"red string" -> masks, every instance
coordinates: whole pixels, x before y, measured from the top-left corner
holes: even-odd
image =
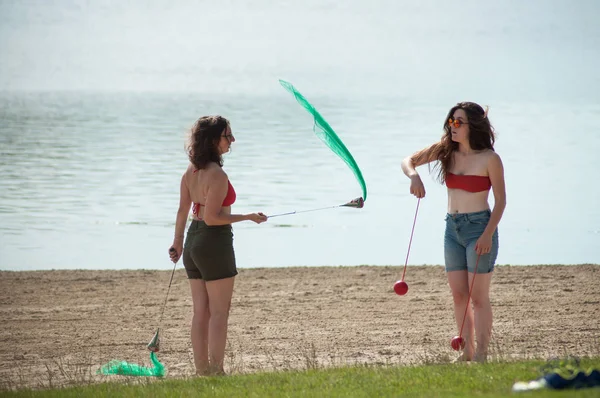
[[[415,214],[413,224],[410,238],[408,248],[403,274],[401,280],[404,281],[406,270],[412,242],[415,226],[419,207],[420,201],[420,197],[418,200]]]
[[[193,203],[192,209],[192,213],[197,216],[199,217],[199,212],[201,206],[203,206],[199,203]],[[193,169],[193,174],[194,174],[199,171],[197,170],[199,169],[195,169],[194,171]]]
[[[192,209],[192,213],[197,216],[199,217],[199,212],[201,206],[203,206],[199,203],[193,203]]]
[[[480,253],[478,255],[474,272],[474,274],[470,289],[469,288],[469,293],[467,302],[460,331],[459,335],[462,339],[462,333],[464,325],[466,319],[466,315],[469,307],[469,304],[475,280],[475,279],[477,272],[478,265],[480,257]]]

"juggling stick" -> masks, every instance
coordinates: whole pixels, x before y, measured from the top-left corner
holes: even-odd
[[[165,299],[161,312],[158,325],[159,325],[152,339],[147,346],[148,350],[152,352],[156,352],[160,351],[160,340],[159,333],[161,324],[162,326],[162,321],[170,290],[177,262],[175,262],[174,265]],[[175,248],[171,247],[168,251],[172,253],[175,252]]]
[[[297,211],[294,211],[278,214],[268,216],[268,218],[278,217],[283,216],[296,214],[323,210],[336,208],[341,207],[345,207],[360,208],[364,207],[364,198],[360,197],[348,202],[344,204],[313,209]]]

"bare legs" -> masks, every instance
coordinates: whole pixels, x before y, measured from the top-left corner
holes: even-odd
[[[492,313],[492,309],[489,296],[490,285],[493,272],[483,274],[477,274],[472,290],[471,299],[474,310],[474,316],[477,347],[475,353],[474,360],[480,362],[485,362],[487,359],[489,343],[491,338],[493,317]],[[473,274],[469,274],[469,282],[472,283],[472,278]]]
[[[488,349],[492,328],[492,310],[489,298],[489,291],[493,272],[484,274],[477,274],[471,295],[471,300],[472,306],[467,309],[462,336],[465,341],[465,347],[461,359],[467,361],[474,360],[484,362],[487,357]],[[456,323],[459,331],[463,322],[463,318],[469,294],[469,289],[472,284],[474,274],[466,271],[449,271],[447,275],[453,298]],[[476,338],[477,345],[475,345],[474,335]]]
[[[191,289],[193,304],[193,313],[191,329],[191,340],[194,357],[194,362],[197,374],[206,374],[209,368],[208,353],[208,323],[210,316],[208,305],[208,297],[206,289],[206,283],[200,279],[189,279]]]
[[[208,326],[209,332],[209,339],[208,344],[211,368],[211,373],[224,374],[223,366],[224,356],[227,338],[228,319],[235,278],[233,277],[205,283],[209,298],[209,304],[210,318]]]
[[[206,282],[200,279],[189,279],[192,293],[193,307],[193,315],[191,329],[191,338],[196,370],[197,375],[224,374],[223,365],[227,335],[228,319],[235,277]]]

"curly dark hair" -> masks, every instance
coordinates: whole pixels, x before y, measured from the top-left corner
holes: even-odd
[[[444,121],[443,127],[444,131],[441,140],[432,146],[432,153],[425,150],[419,152],[412,158],[416,164],[426,156],[430,159],[432,158],[438,161],[434,167],[438,172],[437,178],[440,183],[444,184],[448,172],[452,165],[452,156],[453,152],[458,150],[459,143],[452,141],[451,130],[448,120],[453,117],[454,113],[457,109],[461,109],[465,111],[469,128],[469,141],[470,147],[474,150],[480,150],[487,149],[494,150],[495,136],[494,130],[487,116],[487,112],[478,104],[471,102],[460,102],[450,109]]]
[[[229,121],[221,116],[217,115],[215,116],[203,116],[197,120],[191,129],[188,141],[186,145],[186,150],[190,161],[198,170],[203,169],[212,161],[223,167],[223,159],[221,155],[218,151],[218,144],[222,134],[230,125]]]

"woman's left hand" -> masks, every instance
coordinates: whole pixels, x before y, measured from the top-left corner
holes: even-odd
[[[479,256],[480,255],[490,253],[492,244],[492,235],[482,234],[476,243],[475,250]]]

